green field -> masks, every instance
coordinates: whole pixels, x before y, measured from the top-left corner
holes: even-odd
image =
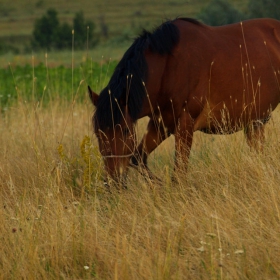
[[[76,67],[59,66],[55,67],[49,67],[48,63],[35,65],[30,64],[22,65],[10,65],[6,68],[0,68],[0,107],[2,111],[7,109],[19,100],[22,100],[26,102],[38,102],[46,106],[51,102],[57,100],[61,100],[64,102],[69,102],[74,99],[79,102],[84,101],[87,96],[87,85],[91,85],[94,90],[99,91],[106,85],[116,65],[116,61],[111,62],[97,63],[92,61],[88,61]]]

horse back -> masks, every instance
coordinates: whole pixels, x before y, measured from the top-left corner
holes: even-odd
[[[231,126],[235,127],[238,124],[245,125],[252,119],[259,119],[266,118],[279,102],[280,98],[279,88],[280,72],[280,22],[272,19],[261,19],[249,20],[239,23],[218,27],[211,27],[206,25],[190,22],[186,20],[179,19],[174,22],[180,32],[180,41],[166,62],[162,92],[168,93],[168,99],[172,99],[173,111],[179,116],[183,109],[187,109],[195,124],[195,129],[205,130],[211,120],[220,123],[226,113]]]

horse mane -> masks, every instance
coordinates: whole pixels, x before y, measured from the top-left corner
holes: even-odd
[[[184,17],[180,17],[177,19],[181,20],[186,21],[193,24],[197,25],[201,25],[199,26],[203,25],[201,22],[193,18]]]
[[[108,127],[111,128],[116,124],[121,122],[123,106],[128,105],[128,112],[134,123],[138,119],[146,92],[145,85],[148,69],[144,54],[144,51],[149,48],[152,53],[156,53],[162,55],[171,54],[172,50],[179,40],[179,29],[170,20],[163,23],[152,32],[143,30],[141,35],[135,39],[133,43],[125,53],[120,61],[117,65],[111,78],[108,84],[101,92],[99,96],[93,120],[94,126],[103,130]],[[182,19],[195,23],[197,21],[190,19]]]

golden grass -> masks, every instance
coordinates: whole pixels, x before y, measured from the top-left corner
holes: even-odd
[[[134,172],[129,173],[128,190],[106,192],[100,179],[102,163],[96,149],[90,121],[92,108],[90,104],[78,104],[74,106],[55,103],[44,109],[30,104],[18,104],[1,117],[0,183],[1,187],[0,230],[1,234],[0,279],[276,279],[280,278],[280,214],[279,131],[280,125],[279,110],[273,114],[273,119],[267,127],[267,141],[263,154],[257,154],[249,149],[241,132],[230,136],[211,136],[196,132],[188,174],[180,174],[176,184],[171,181],[174,148],[172,138],[162,145],[150,158],[150,165],[156,174],[165,182],[160,186],[147,181]],[[94,174],[90,181],[86,175],[88,171]],[[90,136],[93,145],[85,135]],[[139,129],[144,125],[141,121]]]

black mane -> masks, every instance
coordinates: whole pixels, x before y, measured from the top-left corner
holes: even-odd
[[[99,96],[95,114],[93,118],[94,126],[103,130],[108,127],[111,128],[115,124],[121,123],[122,113],[121,111],[127,103],[129,112],[129,113],[134,123],[137,119],[142,107],[144,97],[146,94],[144,83],[146,82],[147,72],[147,64],[144,55],[144,51],[149,48],[153,53],[157,53],[161,55],[171,54],[173,47],[179,42],[179,31],[172,21],[167,21],[157,28],[151,33],[145,30],[143,30],[142,34],[137,38],[126,52],[116,67],[108,85],[101,92]]]

